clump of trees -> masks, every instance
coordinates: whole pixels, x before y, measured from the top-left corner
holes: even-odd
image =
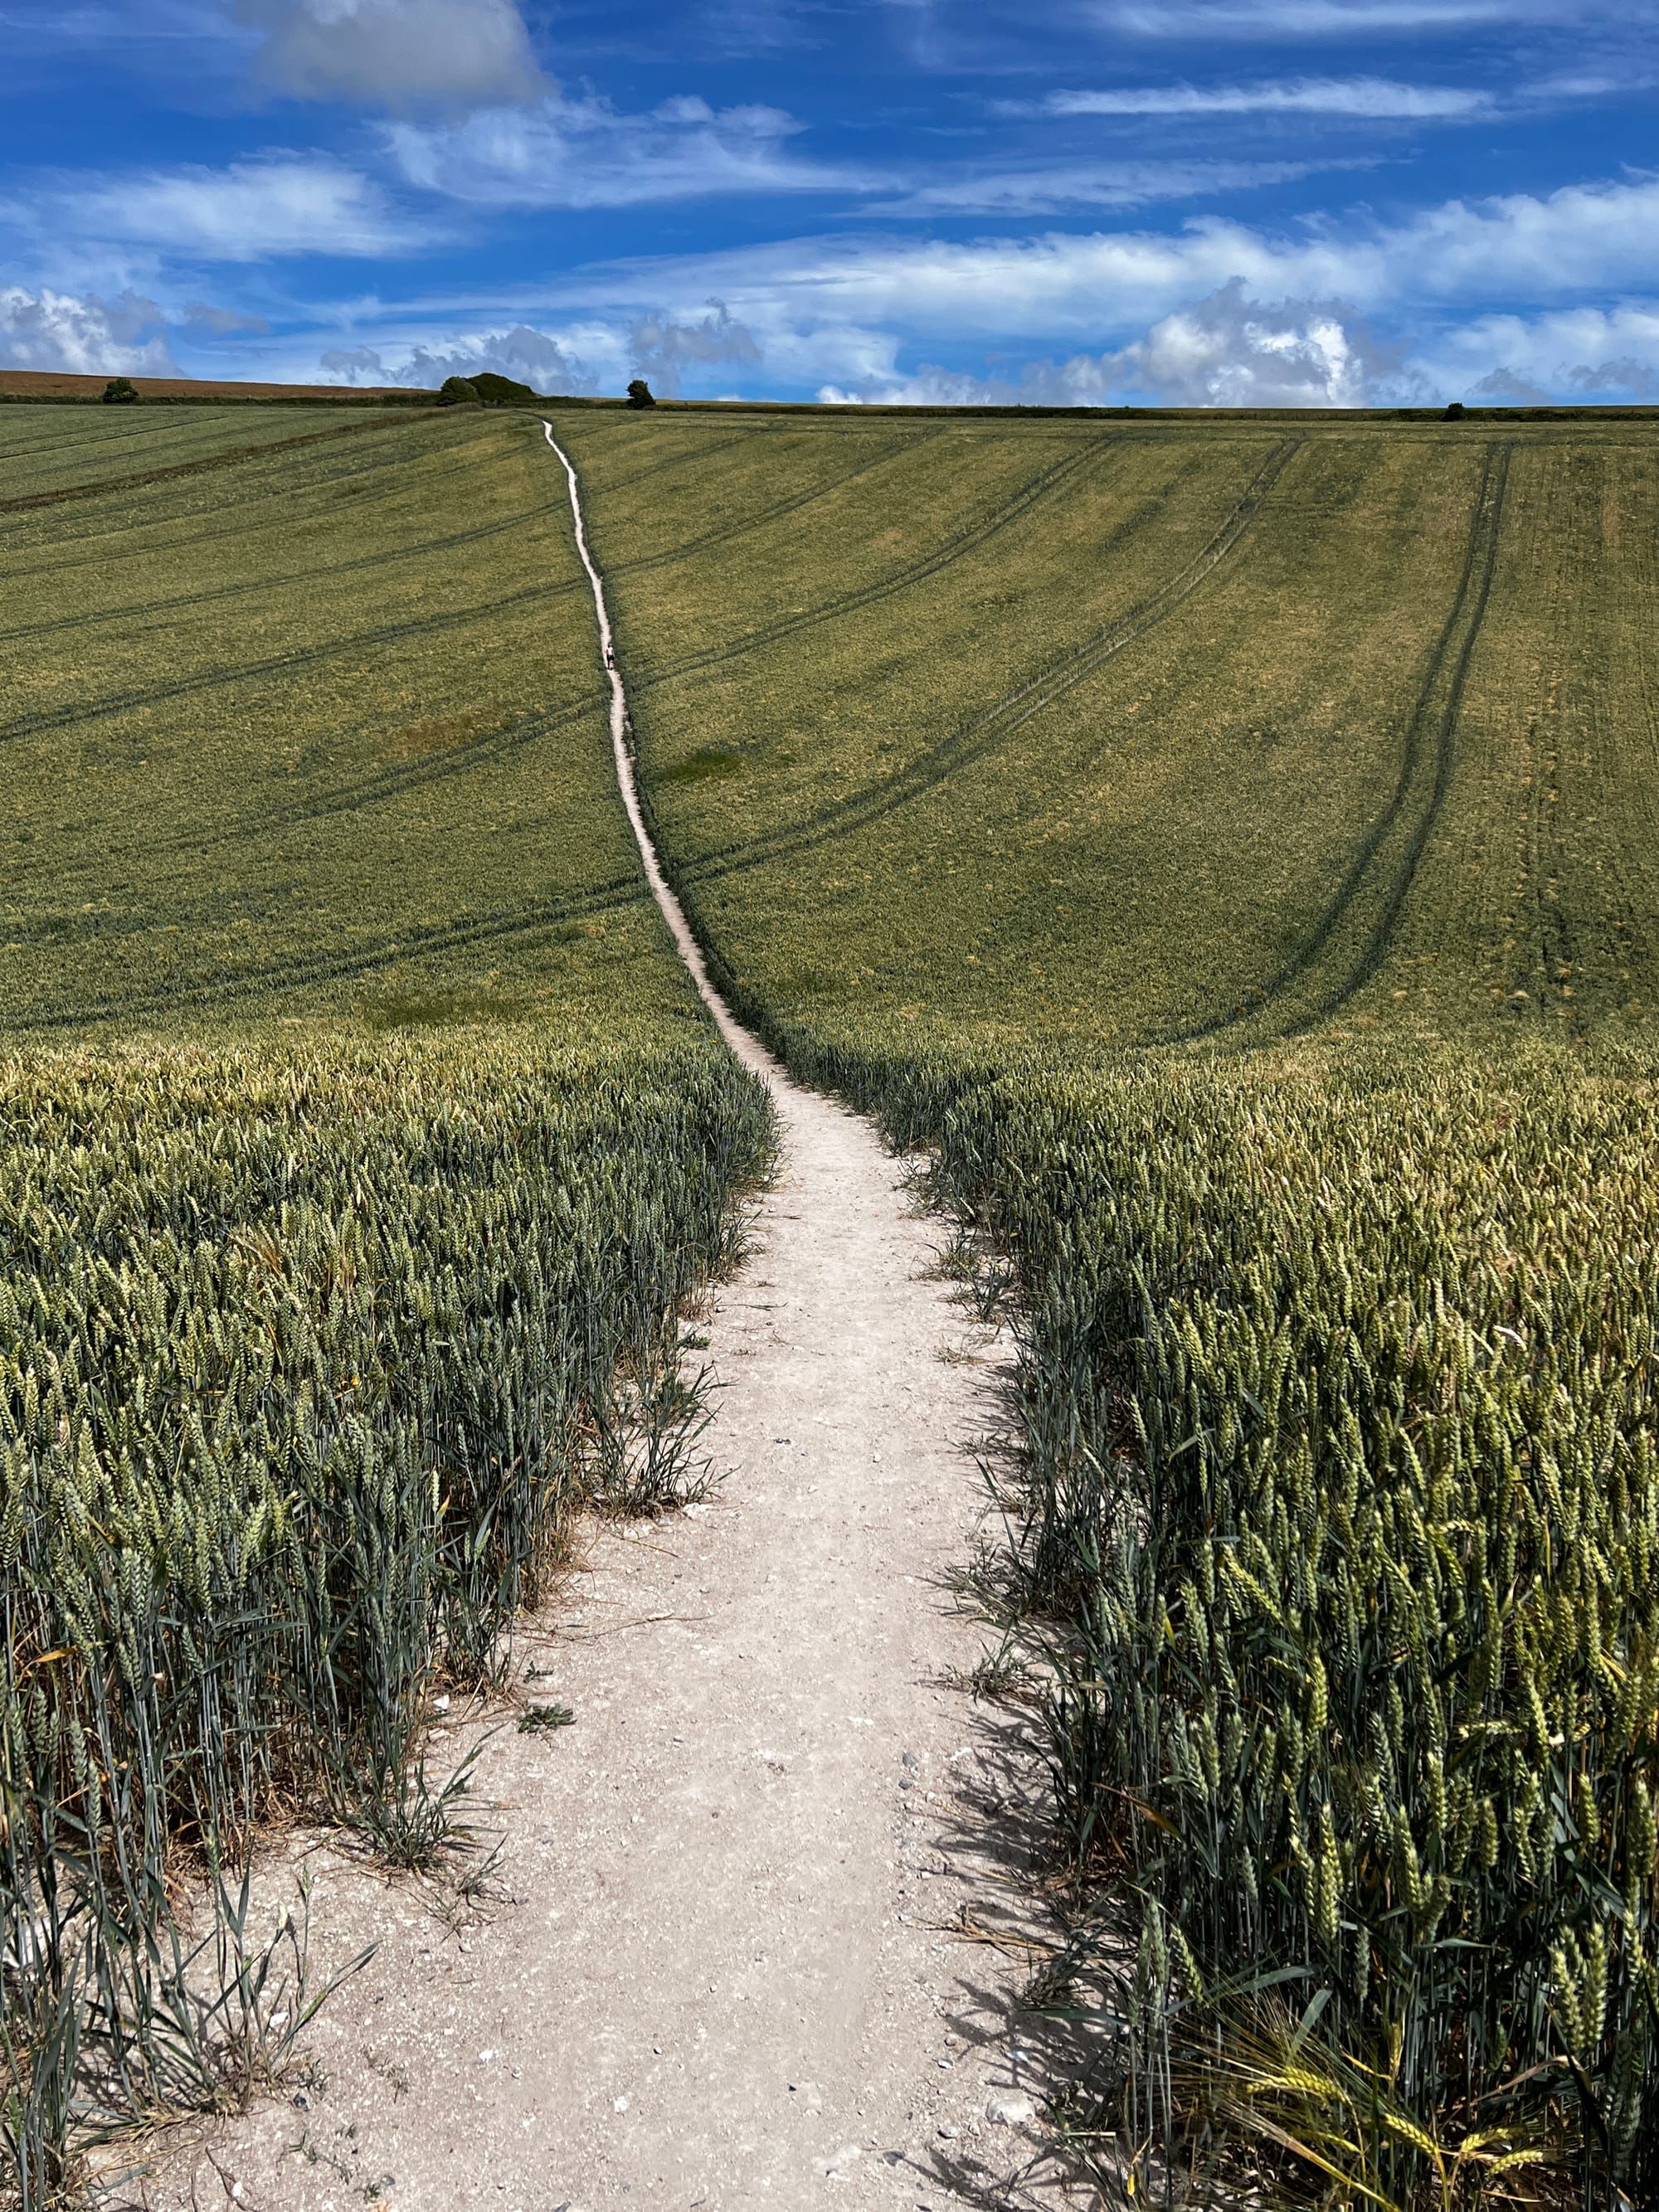
[[[446,379],[438,394],[440,404],[478,404],[491,405],[536,404],[538,396],[529,385],[494,372],[484,370],[474,372],[469,378],[455,374]]]
[[[627,404],[633,409],[653,407],[656,403],[646,380],[642,379],[636,379],[629,382],[627,390]]]
[[[480,400],[486,404],[520,404],[535,402],[538,397],[529,385],[492,372],[477,372],[471,380]]]
[[[125,376],[118,376],[109,380],[102,395],[103,404],[136,404],[140,400],[140,395],[135,386]]]

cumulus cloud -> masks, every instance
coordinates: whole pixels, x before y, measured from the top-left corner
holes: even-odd
[[[366,381],[379,385],[390,384],[393,380],[380,354],[365,344],[351,348],[334,348],[323,352],[318,365],[331,377],[354,386]]]
[[[1446,88],[1420,86],[1370,76],[1342,78],[1307,77],[1243,84],[1203,87],[1190,85],[1056,92],[1042,103],[1042,112],[1064,116],[1106,115],[1160,117],[1267,114],[1324,114],[1362,119],[1451,119],[1486,112],[1492,103],[1485,94]]]
[[[544,84],[515,0],[235,0],[237,19],[265,35],[257,66],[268,82],[283,92],[306,98],[359,101],[396,106],[432,101],[459,106],[533,97]]]
[[[1641,362],[1627,357],[1592,366],[1581,363],[1568,368],[1565,380],[1576,392],[1595,398],[1609,395],[1645,400],[1659,398],[1659,364]]]
[[[723,301],[710,300],[706,314],[698,321],[681,321],[663,314],[642,318],[633,323],[629,334],[629,347],[633,363],[665,396],[674,397],[680,390],[682,372],[717,364],[759,364],[763,358],[761,347],[751,330],[732,318]]]
[[[0,363],[9,368],[96,374],[176,374],[160,307],[129,290],[110,301],[91,294],[79,296],[47,289],[33,291],[17,286],[0,288]]]
[[[1470,395],[1477,399],[1495,400],[1501,404],[1534,404],[1547,401],[1550,395],[1537,386],[1500,367],[1493,370],[1468,387]]]
[[[1449,396],[1534,403],[1546,398],[1635,400],[1659,398],[1659,304],[1628,302],[1613,309],[1577,306],[1527,316],[1507,314],[1478,317],[1430,334],[1417,349],[1426,371]]]
[[[430,225],[416,225],[392,209],[381,190],[359,172],[325,156],[275,154],[217,169],[195,167],[108,175],[89,184],[48,190],[35,197],[27,210],[34,226],[50,236],[149,246],[179,259],[250,262],[301,254],[380,257],[411,250],[431,236]]]
[[[386,126],[388,149],[408,182],[423,189],[488,206],[591,208],[628,206],[724,193],[872,190],[892,180],[807,161],[787,150],[799,127],[788,114],[770,106],[743,106],[717,111],[698,97],[674,99],[646,114],[623,114],[604,100],[550,98],[532,107],[488,109],[447,125],[402,121]]]
[[[327,374],[351,384],[403,385],[430,390],[451,376],[467,377],[485,370],[505,375],[543,392],[580,396],[597,388],[590,369],[557,339],[531,326],[521,325],[503,331],[468,335],[446,341],[415,341],[401,349],[402,357],[389,366],[383,352],[365,345],[325,350],[319,364]]]
[[[858,392],[827,387],[820,397],[908,403],[1098,406],[1134,401],[1189,407],[1354,407],[1402,394],[1399,350],[1384,347],[1352,307],[1340,301],[1287,299],[1268,303],[1248,299],[1237,279],[1194,305],[1162,318],[1143,335],[1120,348],[1061,361],[1029,361],[1012,376],[987,378],[930,367]]]
[[[1340,301],[1286,299],[1273,304],[1248,300],[1237,278],[1193,306],[1161,319],[1145,336],[1109,358],[1119,382],[1131,382],[1159,403],[1188,406],[1358,407],[1374,398],[1380,380],[1398,368],[1398,355],[1385,352],[1352,307]]]

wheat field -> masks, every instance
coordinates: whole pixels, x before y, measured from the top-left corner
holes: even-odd
[[[1204,2187],[1339,2206],[1647,2203],[1659,2183],[1659,1926],[1653,1380],[1656,945],[1653,433],[1613,415],[1565,421],[769,419],[570,420],[615,602],[647,801],[673,877],[733,997],[797,1068],[844,1091],[932,1157],[934,1199],[956,1214],[968,1287],[1020,1345],[1019,1415],[999,1494],[1011,1535],[989,1592],[1042,1692],[1057,1858],[1073,1885],[1074,1936],[1038,1994],[1103,2031],[1105,2056],[1057,2117],[1112,2203],[1193,2174]]]

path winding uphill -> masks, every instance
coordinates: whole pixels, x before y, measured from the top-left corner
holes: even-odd
[[[313,2031],[321,2086],[255,2115],[210,2147],[240,2203],[326,2211],[370,2197],[414,2212],[490,2205],[526,2212],[617,2205],[902,2207],[1027,2203],[1016,2176],[1037,2151],[1024,2056],[1006,2031],[1018,1970],[955,1930],[1007,1875],[988,1851],[984,1797],[1007,1786],[1010,1753],[951,1679],[978,1657],[983,1636],[953,1605],[947,1585],[969,1552],[978,1496],[970,1447],[994,1415],[995,1358],[959,1359],[965,1323],[932,1273],[940,1231],[912,1210],[902,1172],[866,1122],[793,1084],[716,1000],[646,836],[632,784],[623,684],[610,670],[617,769],[654,891],[728,1042],[772,1087],[782,1134],[779,1173],[757,1208],[753,1257],[698,1322],[721,1387],[708,1445],[724,1480],[709,1503],[664,1522],[597,1535],[586,1567],[520,1646],[535,1695],[573,1706],[577,1723],[550,1736],[501,1729],[483,1749],[476,1786],[507,1809],[495,1900],[446,1929],[415,1885],[390,1885],[319,1853],[315,1948],[332,1959],[379,1937],[375,1961],[337,1995]],[[586,549],[574,470],[571,499],[606,647],[605,593]]]

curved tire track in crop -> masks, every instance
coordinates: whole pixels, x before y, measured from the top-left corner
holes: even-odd
[[[562,502],[551,501],[496,521],[340,562],[142,602],[135,602],[0,629],[0,641],[7,641],[142,617],[172,613],[265,592],[341,577],[484,541],[559,511]]]
[[[525,606],[546,596],[546,586],[534,583],[489,602],[377,626],[309,647],[301,647],[233,667],[202,671],[164,684],[133,689],[25,716],[0,726],[0,744],[79,726],[121,713],[133,711],[263,677],[284,673],[417,636],[438,635],[478,623],[508,608]]]
[[[1162,1042],[1198,1042],[1255,1021],[1312,971],[1363,893],[1378,855],[1408,811],[1426,763],[1431,770],[1428,790],[1389,882],[1376,920],[1348,974],[1309,1009],[1274,1032],[1289,1037],[1306,1033],[1334,1013],[1375,975],[1385,959],[1399,917],[1443,807],[1455,763],[1456,731],[1471,662],[1480,634],[1495,574],[1512,446],[1504,441],[1487,447],[1473,511],[1460,579],[1450,607],[1432,648],[1407,721],[1395,789],[1367,832],[1315,927],[1295,953],[1248,1004],[1218,1019],[1168,1035]]]
[[[634,678],[635,690],[649,690],[684,675],[741,658],[779,639],[862,609],[921,582],[984,544],[1079,474],[1117,451],[1123,441],[1068,450],[1028,481],[988,516],[980,516],[921,558],[869,583],[766,624],[726,646],[689,655]]]
[[[950,736],[927,749],[894,776],[833,803],[806,820],[702,857],[680,871],[687,884],[697,884],[799,852],[864,826],[923,795],[954,772],[995,749],[1118,653],[1175,614],[1239,544],[1266,498],[1302,447],[1302,440],[1291,437],[1274,447],[1235,506],[1191,562],[1139,604],[1056,659]]]
[[[497,611],[584,588],[577,577],[554,583],[538,582],[479,605],[380,625],[330,642],[232,666],[198,672],[161,684],[70,703],[0,725],[0,743],[80,726],[119,712],[134,711],[196,693],[326,661],[331,658],[484,619]],[[757,515],[740,519],[693,542],[624,565],[630,569],[667,564],[684,555],[799,509],[892,455],[890,452],[808,494],[786,500]],[[119,615],[159,611],[253,588],[238,586],[224,592],[118,610]],[[548,711],[562,721],[580,714],[589,702],[583,693]],[[402,551],[365,557],[326,573],[337,574],[404,557]],[[497,533],[510,525],[495,525],[434,544],[460,543]],[[308,571],[275,580],[280,583],[303,581]],[[33,629],[0,632],[6,638],[33,634]],[[72,627],[82,618],[67,618],[61,626]],[[447,760],[460,765],[459,750]]]
[[[392,768],[301,805],[261,808],[245,821],[211,833],[160,843],[149,838],[103,848],[106,854],[222,846],[248,835],[288,827],[389,802],[411,791],[428,787],[577,722],[592,708],[590,696],[585,692],[519,724],[486,733],[429,758]],[[667,565],[799,511],[943,431],[930,430],[919,434],[907,431],[888,438],[878,453],[805,493],[795,495],[675,547],[617,564],[628,574]],[[566,510],[562,497],[504,523],[427,543],[413,550],[422,553],[495,534],[544,514]],[[229,587],[227,592],[120,609],[119,615],[155,611],[263,587],[262,582]],[[587,587],[580,575],[543,586],[544,600]],[[325,572],[334,574],[408,556],[401,550]],[[70,617],[37,629],[75,626],[85,617]],[[0,632],[0,640],[33,634],[21,629]],[[17,863],[17,873],[28,874],[28,862]]]
[[[283,471],[265,489],[237,488],[236,509],[240,515],[265,502],[282,501],[288,510],[274,517],[260,516],[165,539],[160,550],[167,554],[189,547],[252,537],[272,528],[289,529],[295,521],[315,521],[327,514],[342,486],[392,470],[406,473],[407,461],[396,454],[374,457],[360,465],[336,466],[307,480],[298,490],[291,476]],[[140,513],[73,538],[57,538],[46,543],[94,546],[98,550],[6,568],[6,576],[30,580],[87,567],[106,567],[117,562],[147,559],[155,549],[144,544],[125,548],[112,542],[140,532],[165,531],[198,519],[204,511],[222,517],[225,503],[220,501],[210,510],[191,510],[158,517]],[[445,463],[434,452],[421,456],[425,489],[455,475],[476,481],[479,464],[464,447],[445,449],[453,457]],[[21,562],[39,548],[29,544],[0,544],[0,563]],[[301,495],[312,499],[310,507],[295,510],[293,504]],[[331,454],[305,459],[336,459]]]
[[[355,422],[283,439],[254,442],[203,458],[125,476],[0,501],[0,514],[9,514],[142,488],[158,482],[210,472],[251,458],[295,449],[388,427],[386,419],[377,418],[366,422]]]
[[[179,987],[82,1008],[31,1017],[19,1016],[9,1024],[16,1033],[41,1033],[174,1012],[184,1008],[244,1000],[277,997],[296,990],[373,973],[398,963],[477,945],[507,941],[639,904],[646,894],[636,876],[629,873],[575,897],[555,902],[529,913],[489,916],[444,925],[417,925],[350,951],[239,969],[222,979],[198,978]]]
[[[712,529],[675,547],[611,564],[611,574],[635,574],[663,567],[719,544],[726,543],[815,503],[917,446],[943,434],[938,430],[920,433],[906,432],[888,438],[878,452],[823,483]]]

